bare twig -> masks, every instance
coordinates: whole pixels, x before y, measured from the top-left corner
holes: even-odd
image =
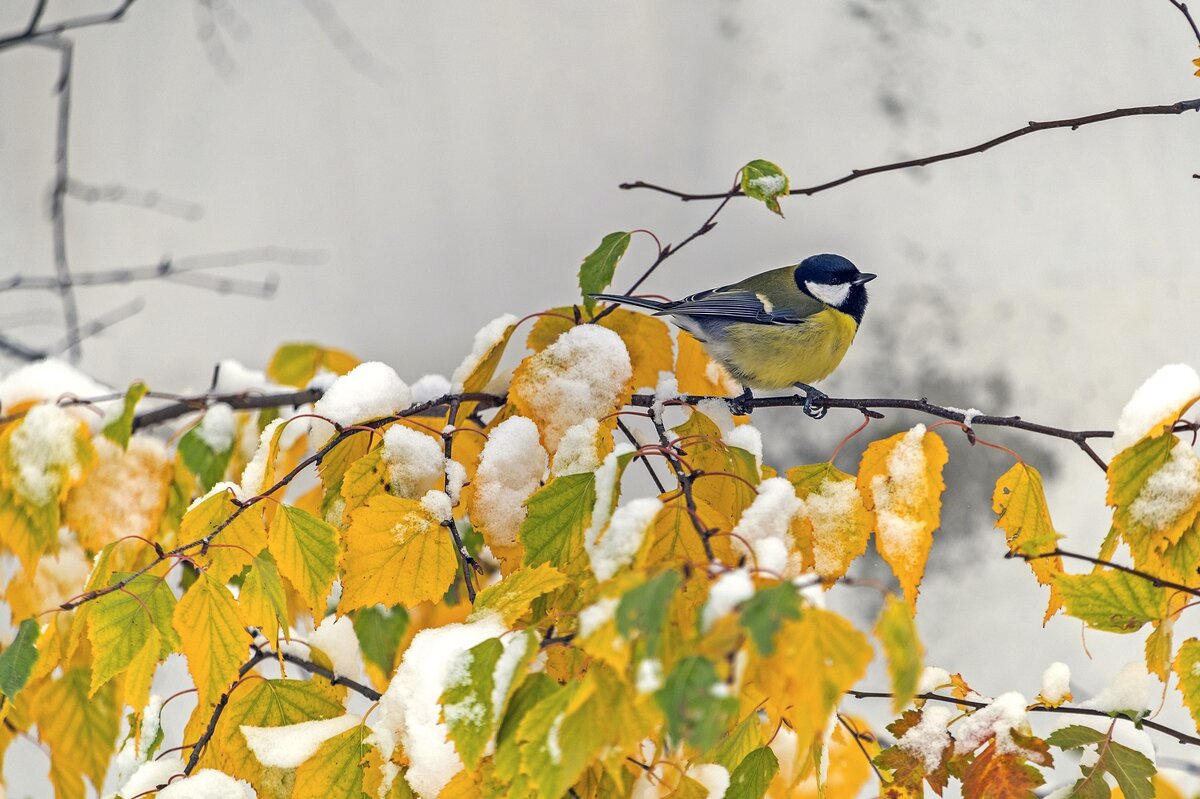
[[[821,397],[813,405],[833,409],[852,409],[872,418],[883,418],[877,409],[904,409],[963,423],[966,417],[962,411],[930,403],[926,399],[878,398],[847,398]],[[1089,440],[1096,438],[1112,438],[1112,430],[1071,430],[1026,421],[1017,416],[972,415],[971,424],[1014,428],[1071,441],[1078,446],[1102,469],[1107,469],[1107,465],[1090,446]],[[802,394],[769,397],[754,397],[738,400],[745,409],[789,407],[802,407],[806,399]],[[653,395],[638,394],[631,399],[631,404],[640,407],[652,407],[654,403]],[[694,405],[710,397],[689,395],[674,401],[681,404]],[[1178,431],[1196,429],[1197,424],[1189,422],[1181,422],[1174,428]]]
[[[137,0],[123,0],[110,12],[75,17],[41,28],[40,24],[47,5],[46,0],[39,0],[25,29],[19,33],[0,38],[0,50],[23,43],[56,36],[70,30],[113,23],[120,20]]]
[[[791,189],[787,194],[810,196],[871,175],[924,166],[981,153],[1013,140],[1036,132],[1064,128],[1074,130],[1086,126],[1125,117],[1159,115],[1177,115],[1200,110],[1200,98],[1163,105],[1127,107],[1090,115],[1031,123],[976,145],[929,156],[854,170],[839,178],[811,186]],[[732,196],[744,196],[743,192],[736,188],[731,192],[709,193],[689,193],[642,181],[619,184],[621,189],[646,189],[676,197],[682,201],[721,200],[723,205]]]
[[[1186,3],[1179,0],[1169,0],[1170,3],[1178,9],[1185,18],[1191,29],[1196,39],[1198,44],[1200,44],[1200,30]]]
[[[196,221],[203,217],[204,210],[200,204],[183,200],[165,195],[156,190],[143,190],[135,189],[119,184],[90,184],[68,177],[66,193],[72,198],[88,203],[109,203],[126,205],[146,210],[151,210],[190,221]]]
[[[1101,566],[1135,576],[1148,582],[1156,587],[1169,589],[1194,596],[1200,597],[1200,589],[1194,588],[1161,578],[1161,577],[1110,561],[1056,548],[1051,551],[1034,555],[1028,555],[1016,552],[1007,552],[1005,558],[1017,558],[1030,561],[1054,557],[1061,557],[1078,560]]]

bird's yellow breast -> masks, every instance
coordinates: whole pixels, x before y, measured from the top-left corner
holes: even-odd
[[[726,330],[726,338],[719,357],[735,378],[754,388],[777,389],[789,387],[798,382],[808,384],[816,382],[830,375],[841,362],[855,336],[857,325],[853,317],[831,308],[827,308],[794,325],[731,324]]]

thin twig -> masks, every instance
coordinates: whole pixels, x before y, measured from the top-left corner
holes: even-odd
[[[476,591],[473,578],[475,572],[483,571],[465,547],[451,512],[448,519],[443,522],[450,532],[457,556],[463,581],[465,586],[469,602],[473,604],[476,597]],[[453,429],[461,402],[457,397],[449,401],[448,406],[446,427],[449,431]],[[442,435],[444,446],[444,456],[448,464],[453,457],[453,436],[446,431]]]
[[[1159,588],[1166,588],[1193,596],[1200,597],[1200,589],[1192,588],[1172,581],[1166,580],[1146,572],[1110,561],[1056,548],[1051,551],[1034,555],[1028,555],[1016,552],[1007,552],[1005,558],[1017,558],[1030,561],[1053,557],[1061,557],[1078,560],[1119,571],[1144,580]]]
[[[1036,132],[1064,128],[1072,130],[1098,123],[1131,116],[1174,115],[1200,110],[1200,98],[1163,105],[1126,107],[1084,116],[1031,123],[976,145],[924,157],[853,170],[842,177],[812,186],[791,189],[787,194],[810,196],[871,175],[924,166],[981,153],[1013,140]],[[645,189],[669,195],[684,201],[722,200],[722,206],[732,196],[745,196],[740,189],[717,193],[689,193],[642,181],[619,184],[621,189]]]
[[[644,454],[635,456],[635,460],[640,460],[644,465],[660,495],[666,493],[666,489],[661,480],[657,474],[648,458]],[[631,444],[636,447],[640,444],[629,428],[617,417],[617,428],[624,434]]]
[[[121,19],[136,0],[122,0],[114,10],[104,13],[79,16],[62,21],[43,28],[39,28],[46,4],[45,0],[40,0],[25,30],[20,33],[0,38],[0,50],[26,42],[31,42],[48,37],[53,37],[70,30],[113,23]]]
[[[688,515],[697,534],[701,541],[707,558],[710,563],[714,561],[715,557],[711,542],[712,531],[706,528],[699,517],[692,486],[692,476],[677,457],[666,457],[667,462],[671,465],[684,498]],[[673,452],[665,427],[655,410],[653,402],[648,405],[649,416],[661,442],[664,452]]]
[[[883,398],[851,398],[821,397],[813,405],[831,409],[853,409],[873,418],[883,418],[877,409],[899,409],[910,410],[962,423],[966,417],[962,411],[930,403],[927,399]],[[1113,430],[1073,430],[1025,421],[1019,416],[976,415],[971,418],[972,425],[983,425],[1013,428],[1072,441],[1102,469],[1107,469],[1107,465],[1092,448],[1089,439],[1113,437]],[[763,408],[802,407],[806,398],[799,394],[772,397],[753,397],[738,401],[748,410]],[[652,395],[639,394],[632,397],[630,404],[639,407],[652,407],[655,399]],[[688,395],[673,401],[692,406],[713,397]],[[1196,429],[1197,423],[1181,422],[1174,427],[1176,431]]]
[[[677,245],[670,244],[660,245],[657,257],[635,282],[626,290],[625,294],[631,294],[641,286],[663,262],[694,240],[710,232],[716,225],[716,218],[732,197],[738,195],[738,184],[736,180],[732,188],[722,196],[724,199],[699,227]],[[618,306],[613,303],[592,318],[592,323],[597,322],[616,310]]]
[[[1190,12],[1186,3],[1179,0],[1169,0],[1170,3],[1178,9],[1187,21],[1196,39],[1198,44],[1200,44],[1200,28]]]
[[[1109,718],[1129,718],[1091,708],[1064,706],[1052,707],[1041,705],[1036,705],[1028,708],[1028,712],[1036,712]],[[1169,736],[1181,743],[1200,746],[1200,738],[1148,719],[1140,719],[1133,723],[1152,729]],[[953,704],[979,709],[987,707],[988,703],[929,693],[916,695],[916,699]],[[860,699],[877,698],[894,698],[891,692],[867,691],[851,689],[844,692],[845,695]]]

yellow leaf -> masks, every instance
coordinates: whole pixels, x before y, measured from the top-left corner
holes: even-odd
[[[340,493],[345,502],[342,518],[346,518],[373,497],[379,494],[385,493],[388,479],[388,466],[382,461],[383,447],[377,446],[348,466],[341,484]]]
[[[672,371],[673,349],[668,327],[665,322],[650,315],[620,308],[605,316],[596,324],[614,331],[620,336],[628,349],[633,369],[633,388],[655,388],[660,371]],[[562,333],[575,325],[571,319],[572,311],[570,307],[552,309],[550,313],[562,316],[542,316],[537,319],[527,339],[527,345],[531,350],[540,351],[549,345]]]
[[[162,652],[163,648],[162,637],[157,629],[151,629],[146,642],[141,649],[130,661],[124,669],[121,690],[121,704],[136,708],[143,708],[148,704],[153,679],[159,663],[163,660]],[[173,629],[170,634],[175,635]]]
[[[240,512],[229,491],[218,491],[187,512],[182,519],[180,535],[187,542],[199,540],[212,534],[218,528],[222,528],[213,538],[206,554],[200,553],[195,556],[196,562],[218,581],[225,582],[251,563],[254,556],[266,546],[266,535],[260,510],[255,505]]]
[[[322,347],[311,343],[288,343],[280,346],[272,357],[267,369],[267,376],[274,382],[299,388],[306,386],[320,369],[338,375],[344,375],[359,364],[358,359],[343,350]]]
[[[1146,639],[1144,647],[1147,671],[1158,676],[1161,681],[1166,684],[1171,665],[1172,656],[1173,622],[1172,617],[1168,615],[1166,619],[1154,622],[1154,629]]]
[[[249,655],[249,641],[237,604],[225,585],[206,572],[202,572],[178,603],[175,613],[174,626],[182,641],[182,649],[187,658],[189,670],[198,693],[200,708],[215,705],[220,697],[236,680],[239,668]]]
[[[898,578],[910,608],[914,614],[919,586],[933,541],[933,533],[940,523],[941,494],[944,488],[942,470],[948,459],[948,453],[940,437],[919,424],[910,430],[870,444],[862,456],[857,482],[865,507],[876,514],[876,549]]]
[[[684,331],[678,331],[676,338],[678,352],[675,372],[681,393],[702,396],[733,396],[741,392],[741,388],[721,365],[709,357],[703,346],[692,336]]]
[[[535,567],[522,569],[513,573],[482,591],[476,598],[475,607],[476,612],[495,612],[500,614],[507,624],[511,625],[527,613],[534,600],[566,584],[568,578],[552,566],[544,563]]]
[[[263,728],[277,727],[338,717],[345,713],[343,706],[328,689],[328,684],[318,677],[309,680],[277,679],[253,680],[241,685],[231,696],[228,706],[219,721],[216,731],[200,765],[219,769],[237,778],[246,780],[258,789],[260,797],[265,796],[263,781],[271,770],[262,766],[249,749],[240,727],[247,726]]]
[[[998,479],[993,496],[993,509],[998,515],[996,526],[1005,532],[1010,551],[1023,555],[1034,556],[1053,551],[1060,536],[1053,527],[1045,497],[1040,474],[1031,466],[1019,461]],[[1063,566],[1061,556],[1032,558],[1028,562],[1039,584],[1050,586],[1050,599],[1044,618],[1044,622],[1056,613],[1063,603],[1053,580],[1054,575],[1062,572]]]
[[[519,320],[511,316],[502,316],[478,332],[475,338],[475,349],[454,374],[453,381],[463,383],[463,391],[469,393],[483,392],[491,382],[508,344]],[[463,405],[464,416],[469,415],[474,406]]]
[[[803,609],[799,619],[785,619],[781,626],[774,655],[755,661],[748,680],[768,697],[768,710],[774,714],[784,712],[798,738],[798,744],[803,750],[815,742],[835,705],[841,700],[842,693],[863,677],[872,658],[872,649],[866,638],[840,615],[814,607]]]
[[[827,582],[835,581],[845,575],[851,563],[864,553],[873,525],[873,517],[864,505],[853,476],[845,473],[828,463],[792,467],[787,472],[787,478],[796,489],[797,494],[804,502],[796,522],[800,548],[804,550],[805,538],[810,542],[814,570]]]
[[[543,350],[525,358],[515,369],[509,392],[509,400],[520,414],[536,422],[546,451],[555,451],[563,435],[569,427],[587,419],[600,419],[623,407],[631,394],[632,370],[627,348],[616,333],[596,325],[578,325],[570,328]],[[615,426],[615,419],[607,422]]]
[[[455,578],[458,565],[456,552],[448,530],[417,501],[382,494],[375,497],[353,514],[345,539],[346,550],[342,559],[343,592],[339,607],[339,613],[376,604],[393,605],[413,605],[423,601],[439,601]]]
[[[283,585],[274,558],[265,551],[255,557],[253,564],[245,575],[238,597],[238,603],[244,623],[259,630],[278,650],[280,630],[287,630],[289,621]]]
[[[86,776],[96,789],[100,791],[111,758],[115,751],[119,724],[119,708],[116,703],[114,686],[109,683],[89,697],[90,674],[86,668],[76,668],[65,672],[59,679],[46,685],[39,693],[33,707],[33,720],[37,723],[39,738],[49,746],[51,757],[51,778],[58,796],[83,797],[84,793],[81,775]]]
[[[822,796],[831,799],[851,799],[860,795],[867,781],[872,778],[871,758],[879,754],[881,748],[876,736],[870,734],[870,726],[864,719],[844,714],[845,722],[861,736],[859,740],[841,723],[835,723],[828,752],[823,753],[829,764],[826,779],[820,792],[813,775],[793,792],[786,795],[795,799],[817,799]],[[776,779],[777,784],[783,777],[782,769]],[[768,796],[784,796],[785,794],[772,793]]]
[[[55,405],[41,404],[34,406],[17,422],[4,426],[0,434],[0,535],[30,573],[36,570],[38,560],[43,552],[57,552],[61,504],[72,487],[81,481],[95,459],[95,451],[90,442],[86,425]]]
[[[336,573],[338,552],[337,533],[332,526],[297,507],[283,506],[273,519],[268,538],[269,550],[276,561],[279,571],[303,597],[314,619],[320,619],[324,614],[325,605]]]
[[[684,563],[700,566],[707,563],[707,557],[700,532],[688,510],[685,499],[680,496],[663,505],[646,535],[646,541],[638,561],[640,565]],[[700,530],[718,530],[729,531],[733,525],[727,517],[718,513],[704,500],[696,499],[696,516],[700,524]],[[710,537],[710,544],[717,559],[726,563],[736,562],[737,557],[731,545],[732,540],[728,535]]]
[[[728,517],[732,526],[755,498],[754,486],[761,482],[755,457],[747,450],[724,443],[720,430],[710,418],[700,411],[693,411],[685,422],[671,430],[675,436],[685,440],[680,442],[688,464],[692,469],[712,474],[712,476],[695,481],[692,494],[697,501],[704,500],[716,511]],[[718,474],[714,472],[726,472],[742,479]]]
[[[93,440],[97,455],[97,464],[84,481],[74,487],[68,496],[65,508],[65,523],[76,532],[79,542],[88,550],[97,551],[106,544],[121,537],[135,535],[154,540],[166,507],[168,490],[174,471],[173,461],[162,444],[145,436],[135,435],[129,440],[127,450],[101,436]]]

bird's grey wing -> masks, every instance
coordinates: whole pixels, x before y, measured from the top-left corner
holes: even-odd
[[[756,292],[745,290],[735,290],[730,286],[701,292],[684,298],[663,308],[655,315],[680,315],[694,317],[718,317],[728,322],[767,324],[796,324],[802,322],[804,317],[788,309],[775,309]]]

